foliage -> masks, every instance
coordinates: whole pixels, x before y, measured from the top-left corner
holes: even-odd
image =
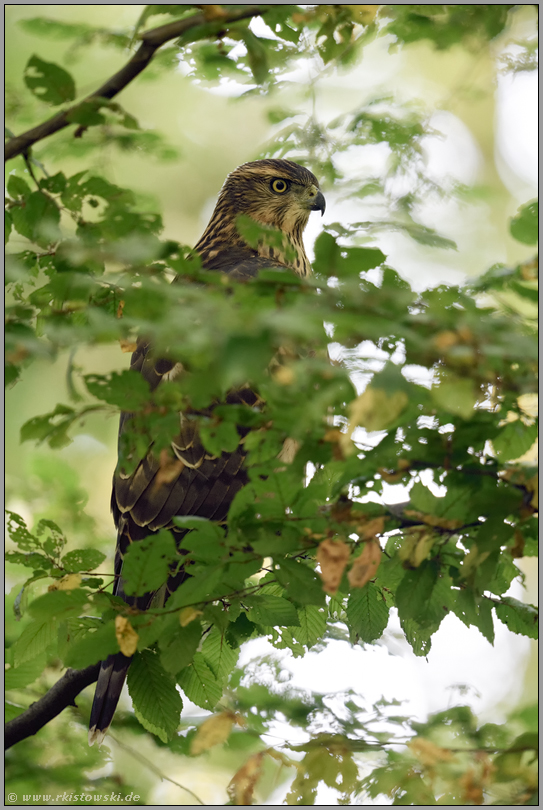
[[[320,132],[286,112],[275,119],[290,122],[263,152],[300,160],[344,194],[375,195],[388,209],[382,221],[329,225],[316,241],[313,277],[305,281],[271,269],[243,285],[202,269],[189,247],[160,237],[163,219],[132,192],[80,161],[80,169],[49,172],[48,142],[16,162],[7,182],[6,235],[22,236],[24,248],[7,252],[6,377],[12,386],[38,358],[55,358],[73,346],[133,345],[138,334],[151,338],[157,354],[181,362],[186,372],[150,393],[143,379],[124,367],[100,375],[70,368],[71,400],[29,419],[20,438],[61,449],[89,415],[131,412],[133,427],[119,453],[125,466],[154,440],[157,451],[168,443],[179,408],[191,408],[205,446],[211,453],[232,450],[238,440],[236,425],[247,426],[249,484],[233,499],[226,533],[207,520],[179,517],[178,524],[190,529],[182,544],[191,576],[162,608],[138,614],[109,593],[110,573],[93,574],[106,557],[87,542],[67,550],[68,517],[62,528],[45,516],[34,526],[10,511],[8,560],[25,570],[14,605],[23,629],[8,640],[10,715],[23,711],[25,689],[61,665],[82,669],[117,650],[137,649],[127,682],[137,720],[171,751],[185,755],[196,739],[199,753],[221,743],[244,757],[228,788],[232,804],[252,804],[269,768],[292,780],[287,804],[314,804],[320,782],[339,791],[341,803],[385,796],[395,804],[531,804],[535,795],[533,717],[525,712],[506,726],[479,726],[468,707],[457,707],[417,725],[386,704],[364,708],[348,695],[346,713],[333,713],[325,696],[266,689],[236,668],[242,643],[266,635],[275,647],[300,657],[346,630],[351,643],[371,644],[382,637],[394,609],[415,656],[426,656],[443,619],[449,612],[493,642],[495,619],[531,639],[537,635],[537,610],[505,594],[521,574],[514,560],[537,554],[537,474],[522,458],[537,439],[537,422],[525,404],[536,391],[537,339],[532,322],[520,316],[505,292],[531,305],[537,296],[532,262],[491,268],[468,286],[441,286],[415,293],[382,251],[364,241],[384,228],[400,230],[423,244],[446,250],[455,244],[416,220],[417,202],[426,194],[445,195],[426,175],[419,142],[429,129],[425,113],[384,97],[371,100]],[[300,54],[345,67],[372,36],[393,35],[398,46],[427,37],[441,50],[465,41],[489,42],[503,30],[510,6],[382,6],[313,6],[260,6],[270,34],[256,33],[247,20],[230,23],[224,17],[238,6],[147,6],[133,36],[157,13],[177,21],[204,7],[207,20],[177,39],[169,54],[184,61],[190,77],[212,84],[226,75],[262,93],[279,84]],[[101,767],[104,757],[66,739],[57,771],[48,771],[30,739],[11,758],[11,784],[29,793],[89,789],[81,774]],[[147,132],[114,101],[102,99],[75,107],[69,118],[90,151],[107,139],[121,148],[142,148]],[[129,549],[123,574],[127,594],[158,587],[177,555],[169,533],[161,533]],[[66,69],[34,55],[27,64],[24,83],[42,105],[63,106],[77,98],[75,81]],[[37,18],[24,24],[33,35],[68,40],[78,50],[96,41],[117,48],[130,42],[130,34]],[[332,155],[363,144],[384,144],[390,155],[388,176],[361,183],[340,173]],[[279,713],[306,732],[307,743],[277,751],[263,742]],[[537,202],[529,201],[510,222],[511,235],[525,245],[536,244]],[[177,735],[182,703],[178,685],[187,699],[207,712],[221,710],[207,727],[183,720],[187,735]],[[260,410],[221,404],[229,390],[249,383],[266,403]],[[410,503],[393,511],[381,498],[386,483],[403,483]],[[288,437],[299,446],[293,462],[279,464],[277,456]],[[57,743],[68,725],[60,719],[42,733]],[[340,346],[344,363],[329,363],[329,342]],[[398,178],[413,178],[413,192],[398,194]],[[109,787],[109,776],[92,780],[93,790]],[[175,59],[157,59],[156,71],[167,71]],[[361,393],[352,381],[362,372],[367,383]],[[139,734],[133,718],[118,721]],[[26,758],[35,763],[30,774],[21,767]]]

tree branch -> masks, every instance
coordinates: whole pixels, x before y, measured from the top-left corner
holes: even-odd
[[[205,11],[186,18],[161,26],[141,34],[142,43],[134,55],[124,67],[110,78],[97,90],[80,102],[57,114],[43,123],[8,141],[5,146],[5,162],[25,152],[34,144],[71,124],[68,116],[91,100],[99,98],[111,99],[127,86],[133,79],[147,67],[157,49],[167,42],[180,36],[190,29],[209,23],[209,16]],[[244,19],[260,16],[268,10],[270,6],[246,6],[248,7],[226,13],[215,21],[220,23],[221,31],[231,23]]]
[[[97,681],[100,668],[100,662],[81,670],[69,669],[46,694],[21,714],[5,724],[5,745],[6,749],[28,737],[34,735],[45,725],[69,706],[75,706],[75,698],[84,688]]]

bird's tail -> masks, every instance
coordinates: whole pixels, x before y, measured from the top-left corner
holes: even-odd
[[[109,656],[106,660],[102,662],[94,697],[89,726],[88,741],[91,747],[96,741],[100,746],[106,734],[115,712],[132,658],[126,656],[119,652]]]

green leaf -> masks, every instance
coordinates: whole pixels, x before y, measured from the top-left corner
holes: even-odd
[[[243,601],[250,606],[247,617],[252,623],[267,626],[272,626],[276,625],[285,626],[295,626],[299,625],[298,613],[292,603],[285,599],[280,597],[265,594],[263,595],[255,595]]]
[[[458,415],[467,420],[473,416],[477,395],[475,384],[471,379],[464,377],[460,377],[449,371],[440,373],[440,380],[438,384],[433,386],[430,393],[436,405],[448,413]]]
[[[517,419],[506,424],[492,440],[492,445],[496,454],[500,461],[504,462],[518,459],[528,451],[533,445],[537,439],[538,435],[538,426],[537,422],[531,425],[525,425],[521,419]]]
[[[45,656],[39,656],[29,660],[17,667],[11,667],[5,670],[5,679],[4,686],[6,690],[15,689],[21,689],[30,685],[41,675],[45,667]]]
[[[220,700],[222,696],[222,687],[206,661],[202,653],[198,651],[195,655],[191,665],[182,670],[177,680],[187,698],[202,708],[212,711]]]
[[[106,555],[95,549],[77,549],[66,554],[61,560],[61,564],[64,569],[70,572],[91,571],[98,567],[106,558]]]
[[[22,517],[13,511],[6,510],[7,520],[7,530],[12,540],[24,551],[31,551],[41,547],[41,543],[36,536],[29,532],[26,523]]]
[[[284,255],[288,262],[296,258],[295,250],[282,231],[275,227],[260,224],[249,216],[243,213],[236,216],[236,228],[243,239],[251,248],[256,249],[263,245],[276,249]],[[296,283],[296,278],[291,278],[292,274],[285,267],[284,276],[285,283]]]
[[[396,604],[400,618],[404,620],[413,619],[419,622],[425,617],[427,604],[437,581],[437,567],[432,561],[424,560],[417,569],[406,572],[396,591]]]
[[[42,543],[44,551],[51,557],[57,558],[67,541],[57,524],[50,520],[43,519],[38,522],[36,529],[36,533],[38,537],[45,534],[46,536]]]
[[[13,649],[13,656],[14,666],[18,667],[23,663],[37,657],[56,641],[57,636],[58,622],[54,619],[45,619],[47,620],[34,621],[25,628],[15,643]]]
[[[177,516],[173,518],[175,525],[192,530],[181,540],[182,548],[191,552],[191,556],[195,559],[207,562],[215,562],[225,556],[225,535],[223,529],[205,518]]]
[[[20,431],[20,436],[21,442],[32,440],[40,442],[47,440],[50,446],[54,448],[60,448],[70,444],[72,440],[67,433],[68,430],[80,415],[72,408],[59,404],[58,403],[53,412],[40,416],[32,418],[23,424]]]
[[[200,622],[195,619],[185,627],[178,626],[175,630],[173,634],[169,634],[163,639],[161,638],[159,642],[161,651],[160,656],[162,665],[167,672],[177,675],[183,669],[191,664],[202,638],[202,628]]]
[[[226,634],[222,632],[215,626],[205,638],[203,642],[201,651],[206,663],[210,667],[219,684],[225,684],[228,677],[236,665],[239,655],[239,649],[231,647],[226,639]]]
[[[25,180],[17,175],[12,173],[9,176],[7,184],[7,189],[10,196],[15,199],[20,198],[18,197],[25,199],[29,197],[32,192]]]
[[[234,424],[230,422],[221,422],[217,423],[211,422],[210,424],[200,423],[200,436],[205,449],[210,453],[216,456],[220,457],[223,452],[234,452],[237,448],[240,441],[240,437]]]
[[[346,248],[339,246],[331,234],[323,232],[315,242],[315,260],[313,264],[315,272],[328,276],[336,276],[343,278],[350,276],[357,276],[362,272],[378,267],[385,261],[386,257],[382,251],[376,248]]]
[[[303,605],[324,605],[325,601],[325,594],[322,588],[322,583],[317,576],[308,566],[301,562],[297,562],[293,560],[281,560],[279,569],[276,571],[278,581],[285,587],[287,594],[293,602]]]
[[[508,627],[511,632],[523,635],[536,639],[538,638],[538,612],[537,608],[531,605],[523,603],[511,597],[502,597],[500,604],[493,603],[497,617]]]
[[[260,84],[264,83],[268,78],[268,62],[266,49],[263,45],[261,39],[256,36],[247,28],[241,28],[236,31],[247,47],[248,55],[248,62],[256,82]]]
[[[80,588],[75,588],[72,590],[53,590],[42,595],[32,601],[27,611],[38,620],[44,621],[50,619],[57,621],[65,620],[69,615],[78,615],[89,600],[89,592]]]
[[[136,716],[142,725],[149,731],[157,736],[165,743],[173,737],[179,725],[181,709],[183,705],[181,697],[176,687],[174,678],[164,670],[160,663],[159,656],[151,651],[144,651],[135,655],[128,672],[127,685]]]
[[[40,188],[55,194],[59,194],[65,190],[66,186],[66,176],[61,172],[59,172],[52,176],[43,178],[39,181]]]
[[[132,543],[125,553],[122,570],[124,590],[127,595],[142,595],[159,589],[167,581],[169,570],[169,564],[176,559],[176,549],[174,540],[170,532],[164,530],[143,540]]]
[[[515,217],[510,220],[510,231],[512,236],[518,241],[524,244],[531,245],[537,244],[538,240],[538,201],[535,200],[520,207]]]
[[[298,618],[299,630],[294,624],[293,633],[297,641],[304,645],[309,649],[322,639],[326,630],[327,610],[313,605],[306,605],[298,609]]]
[[[431,637],[438,628],[437,624],[433,625],[421,626],[415,619],[406,619],[401,621],[401,626],[405,634],[406,638],[414,653],[418,657],[425,657],[430,652],[431,646]]]
[[[88,374],[84,376],[86,387],[92,395],[127,412],[131,412],[139,410],[149,402],[150,394],[149,387],[142,375],[131,369],[127,369],[121,372],[113,372],[107,375]]]
[[[68,643],[67,650],[64,656],[64,661],[65,665],[79,670],[105,659],[109,655],[119,651],[119,645],[116,636],[114,622],[110,621],[104,626],[97,629],[91,628],[82,638],[78,638],[72,643]]]
[[[388,623],[389,609],[385,602],[380,588],[372,582],[368,582],[362,589],[353,589],[348,599],[347,606],[347,615],[350,627],[363,642],[370,643],[381,637]]]
[[[40,191],[30,193],[22,207],[15,207],[10,210],[14,226],[18,233],[30,240],[35,241],[39,244],[47,244],[56,241],[60,238],[59,224],[60,220],[60,212],[56,204],[51,198]]]
[[[71,75],[61,67],[54,63],[47,62],[34,55],[29,60],[25,68],[24,77],[25,84],[37,98],[54,106],[74,100],[76,95],[75,83]]]
[[[244,444],[244,448],[248,451],[249,455],[246,463],[251,464],[261,464],[271,459],[276,458],[282,447],[282,438],[280,432],[272,429],[258,430],[250,432],[246,437]]]
[[[85,100],[74,108],[70,110],[67,116],[67,120],[71,123],[78,124],[85,127],[101,125],[106,123],[106,116],[99,111],[103,107],[107,107],[109,103],[107,99],[95,98]]]

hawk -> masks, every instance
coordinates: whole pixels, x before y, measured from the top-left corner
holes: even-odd
[[[144,610],[152,606],[160,606],[188,575],[184,570],[174,572],[159,593],[130,596],[124,593],[122,571],[124,554],[130,545],[162,529],[170,529],[178,543],[187,531],[175,527],[172,519],[176,516],[195,516],[224,522],[234,495],[248,482],[244,466],[245,453],[242,440],[247,431],[239,428],[240,444],[234,452],[223,452],[220,457],[209,456],[200,443],[194,421],[180,413],[180,433],[172,439],[169,450],[155,454],[151,443],[146,455],[128,475],[119,465],[114,475],[111,505],[117,532],[114,594],[133,607]],[[307,169],[291,161],[282,159],[265,159],[244,164],[229,174],[221,190],[211,219],[195,248],[205,269],[222,272],[237,281],[255,277],[261,268],[287,268],[304,278],[312,272],[304,248],[302,236],[311,211],[325,211],[325,200],[316,177]],[[113,718],[131,660],[119,651],[102,662],[92,707],[89,728],[89,744],[102,741]],[[170,360],[154,358],[149,340],[140,339],[131,360],[131,368],[141,373],[152,391],[165,379],[173,379],[180,371],[180,365]],[[263,226],[272,226],[283,233],[283,247],[260,244],[256,249],[248,245],[236,227],[237,219],[242,213]],[[247,387],[228,393],[226,403],[259,404],[258,396]],[[131,418],[130,414],[121,413],[119,433],[120,439]],[[167,475],[163,475],[164,453],[168,454]]]

